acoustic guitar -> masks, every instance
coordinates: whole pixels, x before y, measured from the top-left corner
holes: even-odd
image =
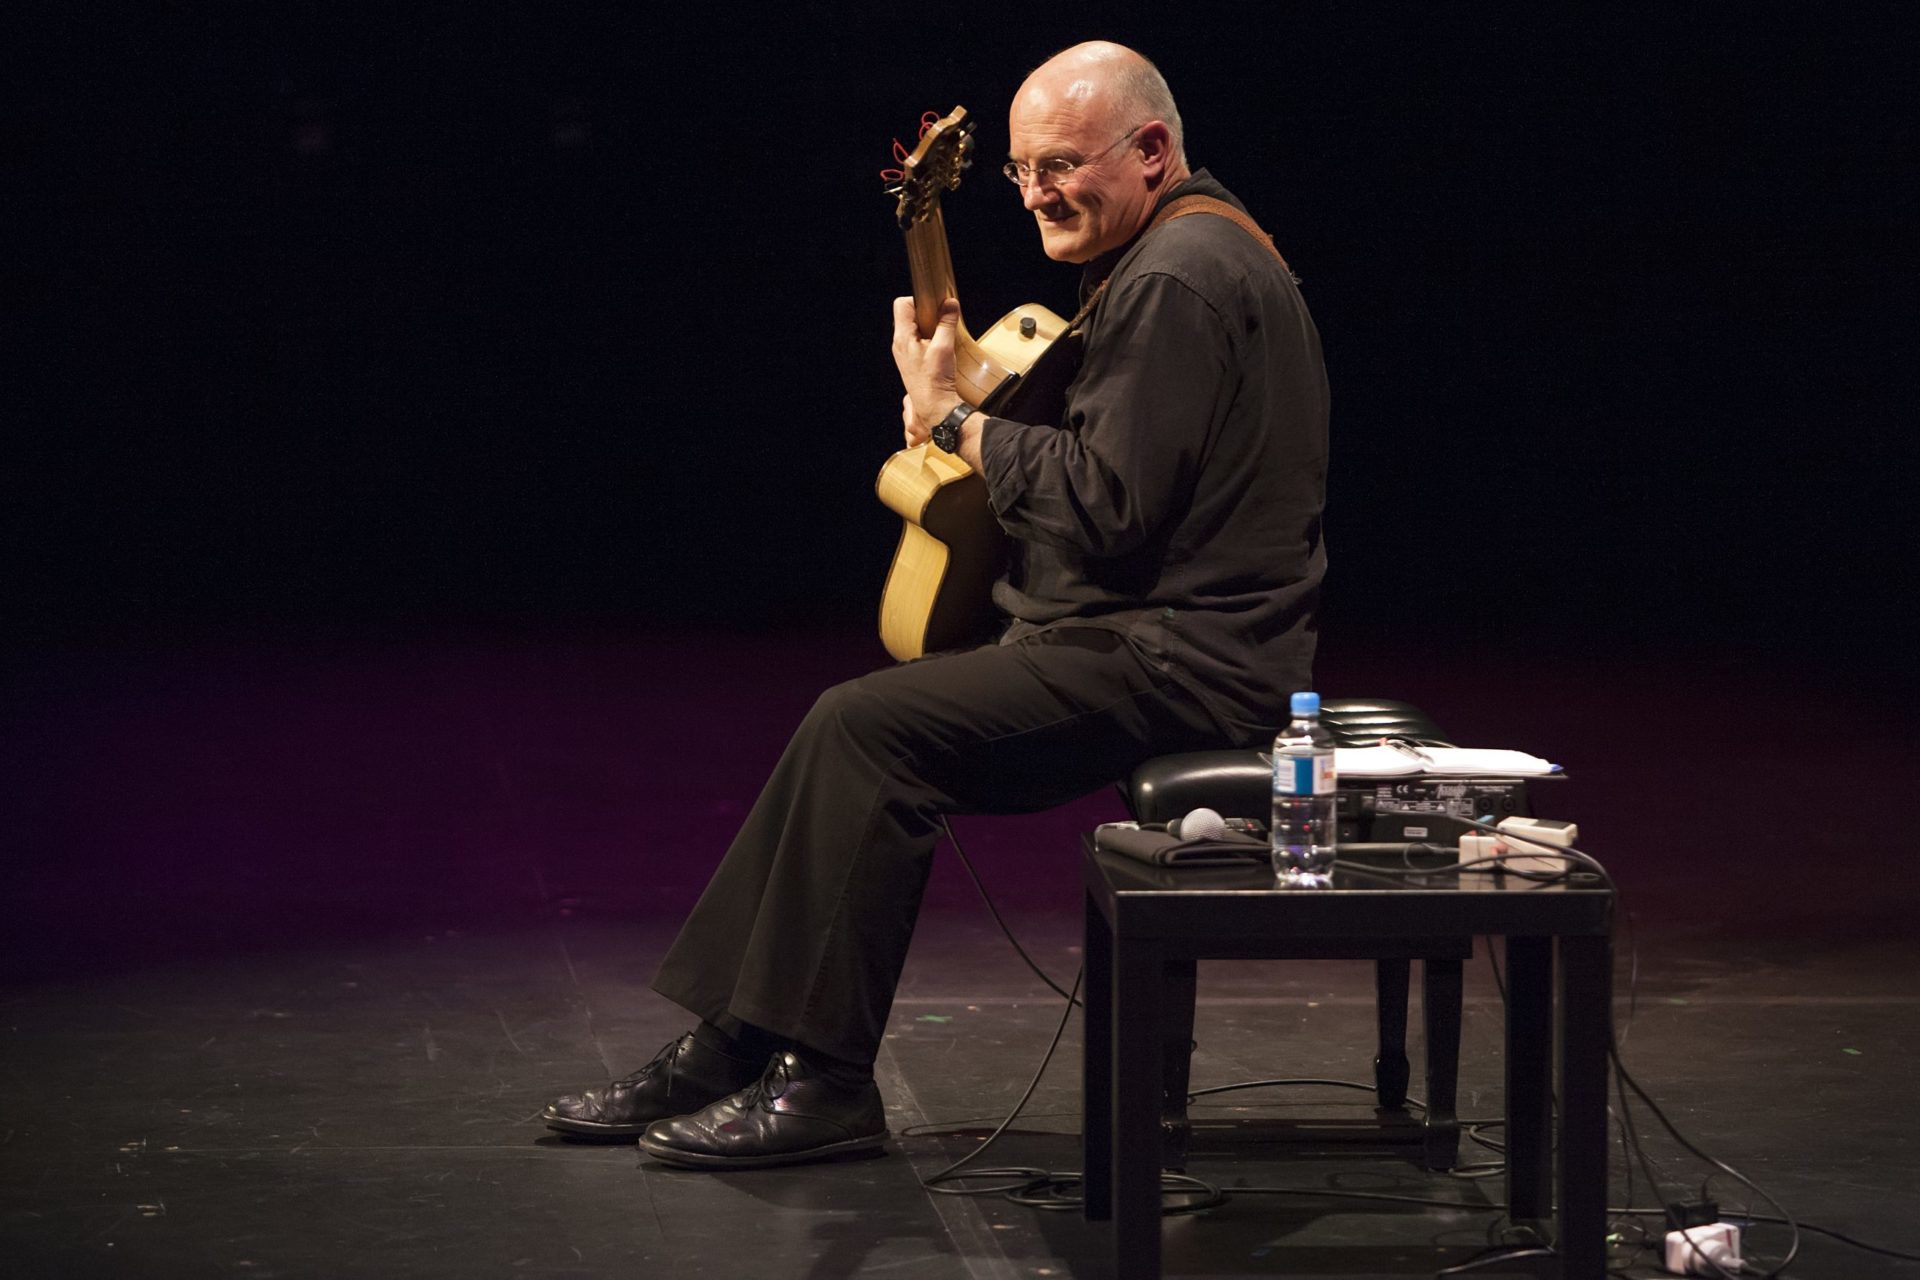
[[[901,662],[986,638],[992,626],[991,586],[1007,568],[1008,542],[989,507],[985,482],[963,460],[928,443],[894,453],[879,472],[875,493],[904,523],[882,595],[879,634],[888,653]],[[1069,323],[1042,305],[1016,307],[978,338],[961,325],[956,336],[956,372],[959,395],[991,414],[1041,422],[1058,422],[1065,389],[1077,367],[1078,343],[1060,340]],[[973,156],[972,125],[963,106],[925,125],[916,148],[889,177],[908,254],[917,327],[923,337],[932,335],[944,300],[958,296],[940,202],[943,193],[956,189]]]

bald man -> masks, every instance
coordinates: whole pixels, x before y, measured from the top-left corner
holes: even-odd
[[[1083,265],[1080,366],[1059,422],[1025,423],[992,416],[961,400],[954,378],[955,303],[928,339],[918,335],[909,298],[894,302],[893,353],[902,379],[905,440],[955,451],[982,476],[1014,552],[993,596],[1007,623],[997,643],[899,664],[827,690],[804,720],[655,977],[654,988],[701,1020],[629,1077],[552,1102],[544,1121],[569,1137],[628,1140],[669,1165],[737,1170],[876,1151],[888,1134],[872,1070],[919,907],[942,814],[1037,811],[1104,787],[1155,754],[1270,742],[1292,692],[1311,687],[1327,446],[1327,395],[1318,337],[1288,270],[1231,196],[1205,170],[1189,171],[1175,103],[1158,71],[1133,50],[1097,42],[1061,52],[1026,79],[1011,107],[1009,176],[1052,259]],[[1174,199],[1210,196],[1200,216],[1162,217]]]

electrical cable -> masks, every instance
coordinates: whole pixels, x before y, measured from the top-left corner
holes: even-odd
[[[1660,1188],[1660,1179],[1653,1166],[1652,1157],[1640,1139],[1638,1130],[1633,1119],[1623,1080],[1617,1071],[1614,1077],[1614,1088],[1619,1100],[1618,1120],[1620,1124],[1623,1166],[1627,1176],[1627,1201],[1632,1201],[1632,1174],[1634,1162],[1638,1162],[1648,1184],[1647,1189],[1657,1200],[1663,1198]]]
[[[1799,1228],[1827,1236],[1862,1250],[1906,1261],[1920,1262],[1920,1254],[1901,1251],[1867,1242],[1834,1229],[1809,1222],[1798,1222]],[[1732,1216],[1751,1222],[1761,1222],[1779,1225],[1790,1224],[1792,1220],[1779,1216],[1746,1213]],[[1782,1273],[1775,1271],[1776,1279]]]
[[[1615,1043],[1624,1048],[1637,1014],[1639,962],[1637,923],[1634,913],[1622,907],[1616,898],[1616,915],[1625,920],[1627,928],[1629,965],[1628,982],[1628,1000],[1625,1024],[1619,1031]]]
[[[1755,1214],[1750,1199],[1737,1209],[1727,1205],[1720,1206],[1720,1220],[1737,1225],[1756,1222],[1784,1225],[1787,1220],[1774,1215]],[[1835,1230],[1808,1223],[1799,1223],[1803,1228],[1840,1239],[1865,1250],[1913,1261],[1920,1261],[1920,1254],[1908,1254],[1854,1239]],[[1718,1169],[1710,1172],[1702,1179],[1697,1198],[1703,1202],[1716,1200],[1711,1187],[1714,1181],[1724,1175]]]
[[[1609,1015],[1608,1026],[1608,1055],[1618,1076],[1653,1113],[1670,1136],[1691,1154],[1731,1176],[1764,1198],[1782,1214],[1791,1232],[1790,1244],[1786,1254],[1773,1270],[1764,1273],[1767,1280],[1775,1280],[1797,1255],[1800,1245],[1798,1226],[1779,1201],[1743,1174],[1699,1149],[1686,1139],[1626,1069],[1618,1053],[1618,1040]],[[1541,851],[1548,856],[1570,857],[1597,875],[1618,904],[1620,895],[1617,886],[1602,864],[1585,852],[1570,845]],[[1622,1111],[1623,1123],[1655,1193],[1659,1186],[1651,1170],[1649,1159],[1632,1126],[1630,1112],[1623,1098]],[[1499,832],[1497,824],[1476,819],[1461,819],[1469,824],[1493,832]],[[1717,1275],[1727,1276],[1711,1259],[1704,1259]]]
[[[1074,1009],[1083,1005],[1077,996],[1085,968],[1077,971],[1071,992],[1063,990],[1039,969],[1001,917],[944,814],[941,825],[997,925],[1030,968],[1067,1002],[1058,1025],[1035,1073],[1013,1110],[974,1151],[921,1181],[924,1188],[937,1194],[960,1195],[1002,1194],[1011,1201],[1031,1207],[1055,1210],[1079,1207],[1080,1199],[1057,1193],[1057,1188],[1081,1184],[1081,1173],[1059,1173],[1028,1167],[977,1170],[966,1174],[957,1170],[985,1152],[1019,1117],[1050,1064]],[[1182,1174],[1161,1173],[1162,1192],[1197,1197],[1189,1202],[1163,1208],[1163,1213],[1191,1213],[1223,1203],[1226,1196],[1209,1184]],[[1018,1180],[1001,1186],[974,1187],[946,1187],[937,1184],[948,1181],[961,1181],[984,1177]],[[1044,1187],[1050,1194],[1039,1194]]]
[[[1731,1176],[1764,1198],[1781,1212],[1791,1232],[1789,1248],[1780,1262],[1763,1276],[1768,1280],[1777,1280],[1779,1274],[1797,1255],[1800,1243],[1797,1223],[1778,1200],[1743,1174],[1699,1149],[1684,1137],[1626,1069],[1619,1055],[1617,1037],[1609,1015],[1607,1044],[1608,1056],[1618,1076],[1653,1113],[1667,1133],[1689,1153]],[[1570,845],[1538,851],[1548,856],[1569,857],[1598,876],[1618,905],[1620,895],[1617,886],[1602,864],[1585,852]],[[1622,1116],[1644,1169],[1657,1194],[1659,1185],[1654,1180],[1647,1155],[1631,1125],[1631,1116],[1623,1101]],[[1477,819],[1461,819],[1467,824],[1498,833],[1497,824]],[[1702,1257],[1716,1274],[1724,1277],[1728,1275],[1713,1260]]]
[[[942,814],[939,819],[942,828],[959,857],[963,867],[993,919],[1029,969],[1047,986],[1057,994],[1069,1000],[1071,1005],[1078,1005],[1079,1001],[1062,988],[1038,966],[1020,943],[1002,918],[971,862],[954,833],[946,815]]]
[[[1614,1084],[1621,1098],[1618,1109],[1610,1105],[1608,1109],[1619,1125],[1622,1165],[1626,1179],[1626,1199],[1631,1202],[1633,1190],[1634,1162],[1638,1159],[1652,1189],[1657,1193],[1658,1183],[1652,1172],[1650,1157],[1640,1143],[1627,1104],[1623,1087],[1616,1076]],[[1631,913],[1627,913],[1629,921],[1628,1027],[1637,1008],[1638,964],[1637,931],[1632,929]],[[1503,1005],[1507,1003],[1507,989],[1495,949],[1489,944],[1486,953],[1491,974]],[[1505,1153],[1505,1144],[1494,1144],[1469,1131],[1469,1137],[1481,1145]],[[1644,1231],[1635,1225],[1643,1237],[1638,1250],[1649,1250],[1652,1246]]]
[[[1787,1225],[1793,1221],[1803,1230],[1823,1235],[1862,1250],[1902,1260],[1920,1262],[1920,1254],[1904,1252],[1859,1239],[1835,1229],[1810,1222],[1801,1222],[1777,1215],[1743,1213],[1726,1215],[1740,1221],[1765,1223],[1771,1225]],[[1665,1218],[1669,1211],[1664,1207],[1609,1207],[1607,1213],[1620,1216],[1641,1216]],[[1777,1270],[1766,1274],[1773,1276],[1775,1280],[1783,1280],[1784,1273]]]
[[[1790,1231],[1790,1242],[1786,1254],[1772,1270],[1763,1273],[1765,1280],[1776,1280],[1779,1275],[1797,1256],[1801,1243],[1798,1223],[1779,1200],[1739,1171],[1702,1151],[1682,1135],[1667,1116],[1625,1068],[1609,1033],[1608,1054],[1618,1075],[1659,1121],[1670,1137],[1692,1155],[1728,1175],[1762,1197],[1778,1211]],[[1704,1259],[1718,1272],[1720,1268],[1710,1259]]]
[[[1276,1078],[1246,1081],[1189,1091],[1187,1096],[1189,1101],[1216,1094],[1254,1088],[1276,1086],[1322,1086],[1337,1087],[1373,1093],[1377,1091],[1375,1086],[1362,1082],[1328,1078]],[[1421,1100],[1410,1097],[1405,1101],[1407,1105],[1423,1111],[1427,1108]]]
[[[1002,1117],[984,1116],[925,1122],[900,1127],[891,1131],[898,1137],[938,1136],[953,1136],[970,1128],[991,1127],[999,1123]],[[1047,1112],[1022,1112],[1029,1121],[1046,1120],[1078,1120],[1081,1114],[1078,1110]]]
[[[1482,1256],[1464,1263],[1442,1268],[1433,1273],[1437,1277],[1468,1274],[1483,1267],[1533,1257],[1556,1257],[1556,1250],[1547,1246],[1529,1246],[1502,1247],[1488,1251]]]
[[[1001,1194],[1011,1202],[1035,1208],[1058,1211],[1080,1207],[1082,1198],[1061,1192],[1060,1188],[1081,1186],[1083,1175],[1077,1172],[1056,1172],[1029,1166],[992,1168],[961,1172],[961,1167],[980,1157],[1012,1124],[1023,1111],[1051,1062],[1077,1002],[1076,998],[1085,969],[1078,971],[1058,1025],[1039,1065],[1013,1110],[976,1148],[944,1168],[920,1180],[923,1187],[932,1193],[961,1196]],[[1194,1196],[1191,1201],[1162,1208],[1163,1214],[1192,1213],[1224,1203],[1227,1196],[1209,1183],[1181,1174],[1161,1172],[1162,1193]],[[994,1185],[947,1187],[942,1182],[965,1182],[982,1178],[999,1179]]]
[[[1736,1170],[1701,1151],[1685,1138],[1625,1069],[1618,1052],[1619,1043],[1609,1009],[1608,1028],[1608,1056],[1616,1071],[1616,1087],[1622,1081],[1652,1110],[1670,1136],[1690,1153],[1733,1177],[1763,1197],[1786,1217],[1792,1234],[1787,1254],[1773,1270],[1765,1273],[1766,1280],[1777,1280],[1780,1271],[1792,1262],[1799,1249],[1798,1228],[1778,1200]],[[1558,856],[1570,859],[1599,877],[1618,906],[1620,897],[1618,887],[1603,865],[1595,858],[1571,845],[1554,848],[1528,846],[1528,856]],[[1620,1114],[1624,1135],[1638,1158],[1652,1188],[1657,1195],[1660,1187],[1651,1167],[1650,1159],[1633,1126],[1629,1106],[1623,1094]],[[1478,819],[1460,819],[1465,823],[1496,834],[1503,834],[1495,822]],[[1704,1254],[1702,1258],[1717,1276],[1726,1280],[1730,1275]],[[1632,974],[1637,979],[1637,944]]]
[[[930,1192],[954,1195],[1001,1194],[1014,1203],[1052,1210],[1078,1207],[1080,1199],[1061,1190],[1082,1184],[1082,1173],[1057,1173],[1025,1167],[958,1172],[961,1166],[983,1154],[1020,1116],[1052,1059],[1074,1008],[1083,1006],[1077,995],[1085,970],[1077,971],[1072,991],[1063,991],[1038,967],[1004,921],[945,815],[940,815],[941,826],[994,921],[1029,968],[1068,1003],[1033,1078],[1011,1112],[974,1151],[921,1181]],[[1198,1178],[1162,1171],[1161,1193],[1198,1196],[1195,1200],[1163,1208],[1163,1214],[1191,1213],[1226,1202],[1227,1194]],[[1190,1092],[1188,1102],[1218,1093],[1276,1085],[1327,1085],[1377,1093],[1377,1089],[1364,1083],[1326,1078],[1246,1081]],[[947,1188],[937,1184],[981,1177],[1014,1178],[1020,1181],[1000,1186]],[[1458,1121],[1463,1131],[1479,1144],[1505,1150],[1479,1136],[1478,1129],[1503,1125],[1505,1120]],[[1425,1111],[1425,1103],[1409,1097],[1404,1104]],[[1371,1193],[1349,1193],[1364,1197]]]
[[[1218,1094],[1248,1089],[1281,1086],[1329,1086],[1377,1094],[1376,1086],[1362,1082],[1330,1078],[1307,1077],[1303,1078],[1279,1078],[1244,1081],[1192,1090],[1186,1095],[1189,1103]],[[1470,1126],[1497,1127],[1506,1124],[1504,1117],[1455,1119],[1454,1123],[1463,1129]],[[1406,1107],[1423,1113],[1428,1108],[1422,1099],[1409,1096],[1402,1103]]]
[[[1022,1190],[1038,1180],[1045,1181],[1051,1176],[1048,1171],[1029,1167],[978,1170],[970,1173],[959,1173],[960,1168],[983,1154],[1007,1129],[1021,1113],[1050,1063],[1077,1003],[1075,999],[1084,973],[1083,969],[1076,973],[1072,992],[1065,993],[1067,1002],[1043,1058],[1013,1110],[979,1146],[941,1170],[921,1180],[922,1186],[929,1191],[941,1194],[958,1195],[984,1194]],[[948,1181],[959,1181],[983,1177],[1015,1178],[1019,1181],[997,1187],[946,1187],[938,1184]]]
[[[1189,1104],[1214,1095],[1247,1089],[1282,1086],[1330,1086],[1377,1094],[1377,1087],[1363,1082],[1328,1078],[1279,1078],[1245,1081],[1193,1090],[1186,1095]],[[1454,1123],[1467,1138],[1495,1151],[1505,1151],[1504,1145],[1481,1137],[1480,1130],[1505,1126],[1505,1117],[1456,1118]],[[1458,1165],[1444,1172],[1448,1176],[1465,1182],[1496,1175],[1505,1169],[1505,1162],[1485,1162],[1471,1165]],[[1408,1109],[1423,1113],[1428,1109],[1422,1100],[1408,1095],[1401,1104]]]
[[[1014,1109],[976,1149],[921,1182],[929,1192],[953,1195],[1002,1194],[1012,1202],[1052,1211],[1079,1207],[1079,1198],[1058,1193],[1058,1188],[1080,1186],[1083,1174],[1022,1168],[957,1171],[985,1152],[1020,1116],[1054,1056],[1074,1008],[1082,1006],[1078,993],[1085,969],[1077,972],[1071,990],[1064,990],[1040,969],[1007,926],[943,814],[941,824],[993,919],[1031,970],[1067,1003],[1042,1061]],[[1616,1073],[1616,1088],[1629,1087],[1681,1147],[1717,1171],[1736,1180],[1780,1211],[1778,1215],[1743,1214],[1745,1221],[1788,1226],[1791,1235],[1788,1251],[1772,1269],[1762,1272],[1744,1263],[1740,1273],[1760,1276],[1765,1280],[1793,1280],[1784,1271],[1799,1254],[1802,1227],[1866,1251],[1903,1260],[1920,1261],[1920,1255],[1872,1244],[1834,1229],[1796,1220],[1775,1197],[1745,1175],[1692,1144],[1624,1067],[1610,1016],[1607,1053]],[[1191,1213],[1226,1202],[1234,1194],[1281,1194],[1398,1202],[1470,1212],[1507,1211],[1506,1204],[1464,1205],[1455,1202],[1350,1190],[1243,1186],[1222,1189],[1188,1175],[1162,1172],[1162,1193],[1201,1197],[1193,1202],[1163,1208],[1163,1214]],[[1361,1082],[1302,1078],[1244,1082],[1192,1091],[1189,1100],[1235,1090],[1273,1085],[1326,1085],[1376,1091]],[[1619,903],[1618,887],[1603,865],[1586,852],[1568,846],[1538,851],[1541,856],[1560,856],[1598,878]],[[1436,1275],[1464,1274],[1476,1268],[1525,1257],[1554,1256],[1553,1248],[1524,1246],[1519,1252],[1511,1249],[1437,1271]],[[1659,1186],[1622,1094],[1622,1142],[1631,1146],[1656,1194]],[[1347,867],[1369,873],[1427,875],[1502,862],[1500,858],[1472,859],[1440,869]],[[1504,1121],[1459,1121],[1468,1138],[1491,1150],[1505,1152],[1505,1145],[1481,1136],[1479,1129],[1503,1125]],[[945,1187],[936,1184],[986,1177],[1020,1179],[1000,1187]],[[1667,1216],[1668,1210],[1622,1206],[1605,1210],[1616,1217]],[[1571,867],[1560,874],[1505,871],[1527,879],[1570,880],[1579,875]],[[1637,938],[1630,969],[1629,1027],[1638,975]],[[1495,823],[1461,818],[1470,825],[1497,832]],[[1702,1258],[1720,1277],[1730,1277],[1712,1259]],[[1496,962],[1494,970],[1504,1003],[1505,993]],[[1406,1103],[1424,1109],[1424,1104],[1410,1098]],[[1644,1236],[1638,1251],[1651,1246]]]

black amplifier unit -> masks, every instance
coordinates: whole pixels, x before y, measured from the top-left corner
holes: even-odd
[[[1423,778],[1340,779],[1337,792],[1338,839],[1342,843],[1400,843],[1422,841],[1455,846],[1461,834],[1475,830],[1459,818],[1500,819],[1513,816],[1533,816],[1528,795],[1529,781],[1560,782],[1562,775],[1554,774],[1541,779]]]

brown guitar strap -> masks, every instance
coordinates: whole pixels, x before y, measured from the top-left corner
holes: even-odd
[[[1195,214],[1208,213],[1227,218],[1266,248],[1298,284],[1298,279],[1272,240],[1251,217],[1227,202],[1206,195],[1195,194],[1181,197],[1171,202],[1160,211],[1149,225],[1148,232],[1174,219]]]
[[[1196,214],[1211,214],[1227,218],[1263,246],[1279,263],[1297,286],[1299,279],[1271,239],[1251,217],[1227,202],[1201,194],[1192,194],[1172,200],[1157,213],[1146,229],[1144,235],[1175,219]],[[1102,280],[1068,324],[1067,332],[1077,333],[1081,324],[1089,316],[1106,289],[1108,281]]]

